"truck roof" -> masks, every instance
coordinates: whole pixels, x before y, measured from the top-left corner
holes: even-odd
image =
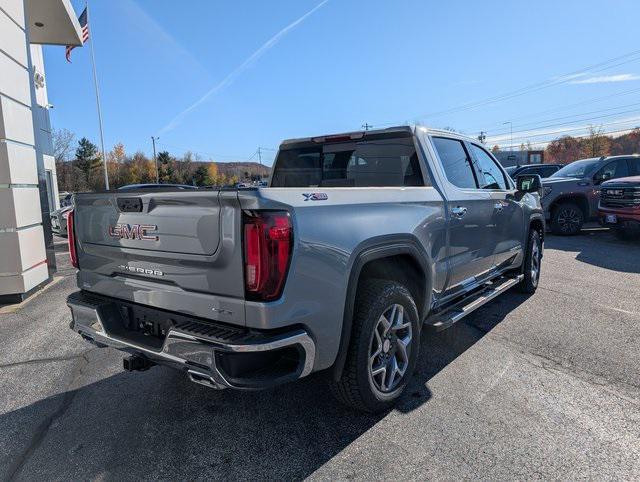
[[[310,137],[294,138],[283,140],[280,145],[282,147],[289,147],[293,144],[303,144],[313,142],[322,143],[325,139],[338,138],[345,138],[345,140],[351,139],[356,140],[361,138],[370,136],[391,135],[395,133],[402,135],[412,134],[417,130],[421,130],[431,135],[439,135],[461,139],[469,141],[478,142],[477,139],[452,131],[447,130],[430,128],[426,127],[407,124],[403,125],[394,126],[382,129],[375,129],[356,131],[337,133],[333,133]]]

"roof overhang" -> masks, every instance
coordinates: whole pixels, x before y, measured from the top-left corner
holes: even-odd
[[[34,44],[42,44],[69,45],[78,46],[82,45],[82,38],[81,29],[75,12],[69,0],[26,0],[26,19],[29,30],[30,42]]]

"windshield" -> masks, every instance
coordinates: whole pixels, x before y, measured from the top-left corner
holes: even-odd
[[[551,177],[576,177],[580,178],[588,176],[595,168],[600,160],[598,159],[586,159],[573,162],[565,166],[550,176]]]
[[[506,167],[505,170],[508,173],[506,174],[512,175],[518,168],[518,166],[509,166],[511,167]]]

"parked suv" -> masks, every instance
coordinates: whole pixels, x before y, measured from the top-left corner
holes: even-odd
[[[551,228],[554,233],[561,235],[571,235],[579,233],[583,224],[588,221],[596,221],[598,217],[598,205],[601,185],[604,181],[636,175],[640,175],[640,157],[635,156],[609,156],[575,161],[567,165],[548,178],[543,180],[543,204],[545,212],[545,218],[550,221]]]
[[[316,371],[329,370],[331,390],[339,400],[359,409],[375,412],[390,407],[406,387],[418,358],[422,326],[437,330],[446,328],[513,286],[532,294],[538,286],[543,248],[544,230],[540,176],[520,176],[517,187],[490,153],[474,139],[424,128],[399,127],[387,129],[289,140],[281,144],[268,188],[173,190],[137,190],[78,194],[69,221],[69,246],[80,290],[68,297],[73,330],[99,346],[111,346],[130,353],[124,362],[127,370],[144,370],[157,363],[183,370],[192,381],[214,388],[259,389],[300,378]]]
[[[514,180],[520,175],[530,175],[534,174],[538,175],[542,178],[547,178],[563,167],[561,164],[527,164],[523,165],[506,167],[505,170]]]
[[[599,220],[601,224],[612,227],[619,236],[624,238],[636,236],[640,233],[640,176],[630,177],[604,182],[602,186],[599,207]]]

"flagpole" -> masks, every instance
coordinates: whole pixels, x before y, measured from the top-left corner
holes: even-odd
[[[94,49],[93,40],[94,36],[94,32],[89,20],[89,2],[86,0],[87,18],[87,23],[89,24],[90,34],[90,39],[89,37],[94,83],[98,116],[101,147],[104,169],[105,189],[109,191],[109,182],[108,177],[107,162],[104,144],[103,125],[100,100],[99,95],[99,89],[96,68]]]

